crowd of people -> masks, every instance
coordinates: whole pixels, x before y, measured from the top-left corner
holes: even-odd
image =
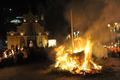
[[[16,45],[17,46],[12,45],[11,48],[12,49],[5,49],[4,51],[0,52],[0,66],[7,66],[5,65],[9,66],[7,65],[20,64],[24,64],[34,62],[44,62],[48,60],[49,60],[47,52],[46,52],[44,47],[36,48],[38,47],[30,47],[22,46],[24,47],[19,47]]]
[[[29,56],[29,52],[28,48],[24,47],[18,48],[20,47],[15,46],[17,47],[11,46],[11,49],[6,49],[4,52],[0,53],[0,64],[1,66],[6,65],[16,64],[19,63],[19,64],[27,62],[28,56]]]

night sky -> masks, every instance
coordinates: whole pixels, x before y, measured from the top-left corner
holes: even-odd
[[[44,14],[45,19],[44,26],[46,30],[50,32],[50,34],[55,35],[57,35],[62,34],[63,36],[66,35],[68,27],[68,23],[65,18],[64,15],[65,8],[69,1],[67,0],[61,2],[60,0],[36,0],[34,1],[17,1],[13,2],[15,1],[8,3],[1,3],[0,14],[1,12],[0,17],[1,18],[0,21],[1,19],[0,23],[1,27],[0,32],[2,36],[6,34],[6,31],[13,30],[17,29],[15,27],[17,26],[12,25],[12,26],[8,24],[3,24],[6,22],[6,18],[9,17],[21,16],[22,15],[27,13],[30,8],[31,10],[34,15],[37,14],[37,15]],[[9,11],[10,7],[13,10]],[[58,31],[63,31],[62,33]]]
[[[0,3],[1,4],[0,15],[0,27],[1,27],[0,31],[1,35],[5,34],[5,31],[9,30],[7,26],[3,24],[3,18],[5,18],[7,14],[8,15],[13,16],[22,15],[28,12],[29,7],[33,13],[34,14],[38,14],[39,16],[42,12],[43,15],[44,13],[45,21],[44,25],[46,29],[47,30],[53,35],[60,37],[65,37],[70,31],[70,10],[74,11],[73,12],[73,16],[74,30],[78,30],[82,33],[80,34],[86,34],[87,32],[91,32],[94,37],[98,36],[101,37],[102,33],[103,33],[107,34],[104,36],[108,36],[108,32],[106,28],[106,26],[108,23],[119,22],[120,18],[118,17],[120,17],[119,13],[120,13],[119,9],[120,7],[120,0],[33,0],[35,1],[28,0],[30,1],[24,0],[25,1],[20,0],[22,1],[15,1],[7,3]],[[7,9],[12,8],[13,10],[13,12],[8,14]],[[16,26],[10,26],[13,28]]]

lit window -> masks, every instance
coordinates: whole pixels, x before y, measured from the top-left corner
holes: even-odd
[[[26,19],[24,19],[23,22],[26,22]]]
[[[11,7],[9,10],[10,11],[12,11]]]
[[[40,32],[37,34],[41,36],[41,33]]]
[[[23,36],[24,34],[25,33],[21,32],[20,35]]]
[[[11,36],[15,35],[13,34],[15,33],[10,33]]]
[[[35,20],[36,24],[38,21],[39,20]]]

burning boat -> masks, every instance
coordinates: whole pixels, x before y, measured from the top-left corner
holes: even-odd
[[[69,46],[68,48],[67,44],[70,44],[68,43],[66,44],[66,43],[62,45],[55,49],[56,53],[56,62],[54,66],[57,69],[64,71],[68,71],[72,73],[73,74],[81,74],[85,75],[86,74],[93,74],[98,73],[102,70],[102,66],[99,65],[94,62],[92,56],[92,47],[94,44],[90,38],[91,37],[88,37],[85,39],[81,37],[78,37],[74,39],[73,40],[74,47]]]

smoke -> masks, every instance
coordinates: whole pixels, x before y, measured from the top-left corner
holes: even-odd
[[[93,46],[94,54],[98,57],[107,57],[107,50],[104,48],[103,48],[101,44],[98,43],[104,43],[114,39],[115,37],[112,36],[112,32],[111,34],[109,30],[107,27],[107,25],[108,23],[119,22],[120,18],[119,20],[120,14],[119,16],[120,11],[117,10],[120,8],[120,7],[117,0],[115,1],[116,0],[112,1],[114,0],[110,0],[105,2],[106,4],[106,5],[102,11],[102,13],[99,19],[96,21],[94,23],[88,30],[87,32],[90,32],[93,36],[93,38],[95,42],[94,48]],[[96,44],[97,43],[99,44]]]
[[[114,39],[115,38],[111,35],[114,33],[110,33],[109,28],[108,30],[107,25],[108,23],[119,22],[120,18],[119,19],[120,15],[119,16],[120,12],[119,10],[120,6],[120,1],[118,0],[83,0],[85,1],[79,0],[73,0],[75,1],[71,1],[71,3],[66,9],[65,16],[66,18],[69,22],[70,24],[70,11],[71,9],[73,13],[72,17],[73,17],[74,30],[80,30],[78,31],[82,32],[80,33],[85,35],[89,33],[91,35],[92,39],[93,40],[95,45],[93,47],[93,52],[95,56],[100,57],[106,57],[107,51],[104,47],[103,49],[102,43],[104,43]]]
[[[74,30],[78,30],[82,32],[80,33],[85,33],[88,29],[94,22],[95,21],[100,17],[102,9],[103,9],[105,5],[103,1],[99,0],[100,1],[96,0],[98,1],[94,0],[88,0],[90,1],[86,0],[82,1],[83,0],[79,0],[75,1],[72,1],[70,5],[66,8],[66,13],[65,14],[66,18],[70,23],[70,10],[72,10],[72,12],[73,16],[72,14]]]
[[[105,1],[106,6],[100,11],[102,11],[100,17],[95,21],[94,21],[93,25],[91,25],[87,31],[88,32],[90,32],[93,36],[94,40],[96,40],[100,42],[106,42],[110,40],[111,38],[110,34],[111,36],[111,34],[108,28],[107,29],[107,24],[110,23],[116,22],[117,20],[117,23],[120,19],[119,20],[120,14],[119,16],[120,11],[117,10],[120,8],[120,7],[117,2],[119,1],[110,0],[109,1]]]

